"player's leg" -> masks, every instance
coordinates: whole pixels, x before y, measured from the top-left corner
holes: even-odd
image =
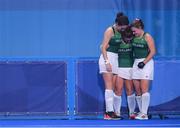
[[[124,81],[121,77],[117,77],[116,84],[114,91],[114,103],[113,107],[114,105],[114,110],[116,114],[116,115],[120,116],[121,114],[121,108],[122,96],[121,98],[123,86]]]
[[[143,120],[147,120],[148,119],[148,115],[147,114],[150,102],[150,98],[149,87],[149,80],[141,80],[140,83],[142,94],[142,109],[141,114],[139,114],[136,118],[136,119]]]
[[[135,111],[136,102],[135,97],[134,91],[133,82],[132,80],[125,80],[125,85],[127,97],[127,100],[129,112],[129,117],[130,119],[134,119],[136,115],[134,111]]]

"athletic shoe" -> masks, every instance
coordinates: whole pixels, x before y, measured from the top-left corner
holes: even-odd
[[[140,120],[148,120],[148,115],[143,113],[138,114],[135,118],[135,119]]]
[[[129,119],[133,119],[131,120],[135,119],[136,115],[137,117],[137,113],[135,112],[129,114]]]
[[[105,120],[121,120],[123,118],[121,116],[117,116],[114,112],[105,112],[104,117]]]

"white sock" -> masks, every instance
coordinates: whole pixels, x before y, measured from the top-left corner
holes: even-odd
[[[142,112],[142,96],[136,96],[136,100],[138,105],[139,111],[140,112]]]
[[[106,108],[106,112],[114,111],[113,106],[114,95],[113,90],[106,89],[105,92],[105,100]]]
[[[136,104],[135,99],[135,94],[134,94],[127,96],[128,107],[129,109],[129,113],[133,113],[135,109]]]
[[[147,114],[148,109],[150,102],[150,93],[148,92],[144,93],[142,95],[142,113]]]
[[[115,94],[114,95],[114,102],[113,107],[114,105],[114,111],[116,114],[116,115],[120,116],[121,107],[121,103],[122,101],[121,96],[119,96]]]

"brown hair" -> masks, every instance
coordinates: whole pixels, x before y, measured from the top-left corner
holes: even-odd
[[[133,39],[134,35],[133,32],[131,28],[131,26],[129,26],[125,28],[124,31],[121,31],[121,35],[124,42],[127,43],[131,43],[129,42]]]
[[[132,27],[144,29],[144,24],[141,19],[136,18],[131,25]]]

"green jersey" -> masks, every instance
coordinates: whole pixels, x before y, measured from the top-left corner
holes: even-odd
[[[121,34],[117,31],[113,28],[115,27],[112,27],[114,34],[114,36],[112,36],[109,42],[109,48],[108,46],[107,51],[115,53],[119,52],[118,51],[119,45],[121,42]]]
[[[133,54],[135,59],[146,58],[148,56],[149,52],[149,50],[147,42],[145,39],[145,34],[141,37],[136,37],[134,38],[132,43],[133,47]]]
[[[118,54],[118,66],[120,67],[124,67],[128,68],[133,66],[133,57],[132,44],[130,43],[126,44],[128,43],[124,43],[124,41],[121,41],[121,44],[119,45]]]

